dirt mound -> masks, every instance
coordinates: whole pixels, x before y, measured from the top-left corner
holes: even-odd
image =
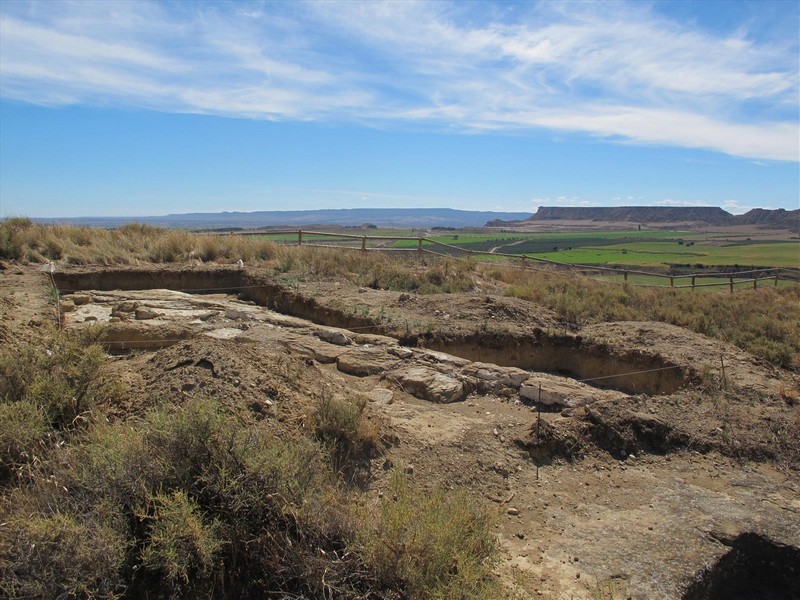
[[[266,350],[257,346],[210,338],[182,342],[153,354],[139,355],[120,361],[122,369],[139,373],[139,381],[130,387],[126,412],[136,414],[159,402],[181,403],[189,398],[199,396],[212,397],[235,410],[246,409],[258,414],[283,419],[300,419],[311,410],[322,389],[333,386],[330,374],[321,370],[316,363],[290,354]]]

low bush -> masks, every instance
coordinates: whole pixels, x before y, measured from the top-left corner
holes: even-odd
[[[41,409],[53,427],[63,429],[75,427],[79,418],[84,418],[94,407],[99,400],[113,398],[122,393],[118,383],[103,376],[105,369],[105,354],[101,347],[92,343],[84,333],[64,332],[51,329],[31,343],[18,347],[6,346],[0,353],[0,402],[14,402],[25,400]]]
[[[6,480],[23,465],[34,462],[38,455],[43,455],[47,446],[45,442],[51,429],[44,413],[40,407],[26,399],[13,402],[0,402],[0,481]]]
[[[145,544],[141,554],[142,564],[146,568],[160,573],[168,586],[175,590],[179,590],[193,580],[203,580],[208,578],[214,565],[215,554],[219,551],[221,543],[218,537],[219,524],[215,521],[208,522],[201,513],[198,504],[190,499],[184,490],[176,490],[168,494],[158,494],[152,500],[154,514],[145,516],[145,520],[150,522]]]
[[[59,512],[37,515],[17,514],[5,525],[0,550],[5,558],[0,564],[0,591],[6,598],[120,598],[125,589],[122,573],[122,567],[129,548],[123,531],[100,519],[93,510],[89,515]]]
[[[251,421],[244,414],[233,414],[212,400],[195,399],[181,407],[163,406],[152,411],[139,423],[98,424],[71,444],[54,450],[26,482],[6,495],[3,505],[2,553],[8,557],[0,567],[0,589],[9,597],[139,597],[262,597],[266,594],[302,597],[356,598],[381,589],[389,596],[415,598],[494,598],[487,572],[496,548],[486,515],[464,495],[445,492],[428,495],[397,485],[397,501],[381,507],[378,516],[355,512],[353,499],[340,487],[323,447],[269,420]],[[331,433],[354,436],[356,416],[352,414]]]
[[[499,588],[491,573],[497,554],[498,544],[494,531],[494,519],[474,500],[464,492],[451,492],[438,489],[431,493],[412,487],[402,472],[394,472],[391,491],[382,501],[378,518],[361,531],[359,542],[368,565],[376,572],[380,582],[407,590],[408,597],[422,599],[465,599],[495,598],[501,595]]]

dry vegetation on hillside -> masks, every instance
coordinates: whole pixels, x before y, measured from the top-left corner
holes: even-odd
[[[377,443],[375,427],[365,423],[364,406],[309,400],[296,407],[315,427],[311,433],[296,424],[257,416],[246,405],[224,406],[214,398],[199,398],[180,404],[160,404],[142,416],[108,422],[109,397],[127,393],[112,382],[100,348],[80,336],[53,331],[28,345],[4,348],[0,356],[0,449],[2,505],[0,591],[8,598],[218,597],[397,598],[491,598],[499,594],[490,571],[497,553],[490,514],[461,493],[441,490],[424,495],[398,472],[392,496],[376,507],[365,506],[343,476],[349,462]]]
[[[527,270],[468,260],[426,258],[425,267],[414,261],[374,252],[367,253],[306,247],[285,246],[249,237],[199,234],[132,224],[114,231],[83,227],[41,225],[21,217],[0,222],[0,259],[33,262],[59,261],[65,264],[132,265],[144,263],[237,262],[257,263],[297,278],[344,278],[367,287],[404,291],[457,293],[475,290],[479,280],[501,287],[504,294],[528,300],[556,311],[567,325],[576,328],[594,322],[625,320],[659,321],[684,327],[703,334],[733,343],[774,365],[794,369],[800,368],[800,286],[752,291],[704,293],[613,284],[571,274]]]

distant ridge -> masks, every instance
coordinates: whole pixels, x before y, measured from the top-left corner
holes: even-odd
[[[495,221],[486,224],[494,227],[521,226],[552,221],[589,221],[640,224],[667,224],[732,225],[757,225],[765,227],[795,229],[800,228],[800,209],[791,211],[783,209],[770,210],[766,209],[754,209],[742,215],[733,215],[718,207],[657,207],[630,206],[626,207],[540,207],[537,212],[526,219],[517,222]]]
[[[472,211],[443,208],[355,208],[351,209],[330,209],[295,211],[266,211],[172,214],[163,216],[48,218],[34,219],[41,222],[64,223],[110,228],[118,227],[130,222],[143,223],[159,227],[204,229],[221,228],[296,227],[314,225],[358,226],[367,223],[385,227],[412,228],[451,227],[457,228],[481,227],[489,220],[521,220],[527,218],[531,213],[515,212]]]
[[[772,210],[756,208],[751,210],[746,213],[734,217],[736,224],[746,224],[781,227],[785,227],[793,229],[800,228],[800,209],[791,211],[787,211],[783,209]]]
[[[668,222],[701,221],[711,224],[724,224],[729,222],[732,215],[718,207],[651,207],[631,206],[627,207],[540,207],[537,212],[528,220],[588,220],[642,223],[649,222]]]

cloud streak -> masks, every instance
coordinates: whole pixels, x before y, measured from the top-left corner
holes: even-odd
[[[255,119],[355,122],[385,127],[417,126],[461,132],[504,131],[565,132],[591,135],[617,142],[700,148],[753,159],[799,161],[797,39],[763,41],[749,37],[744,29],[726,36],[669,20],[638,3],[547,3],[516,6],[417,2],[363,3],[192,4],[163,4],[148,2],[71,3],[5,2],[0,9],[0,94],[6,98],[46,105],[134,106],[169,112],[196,113]]]

